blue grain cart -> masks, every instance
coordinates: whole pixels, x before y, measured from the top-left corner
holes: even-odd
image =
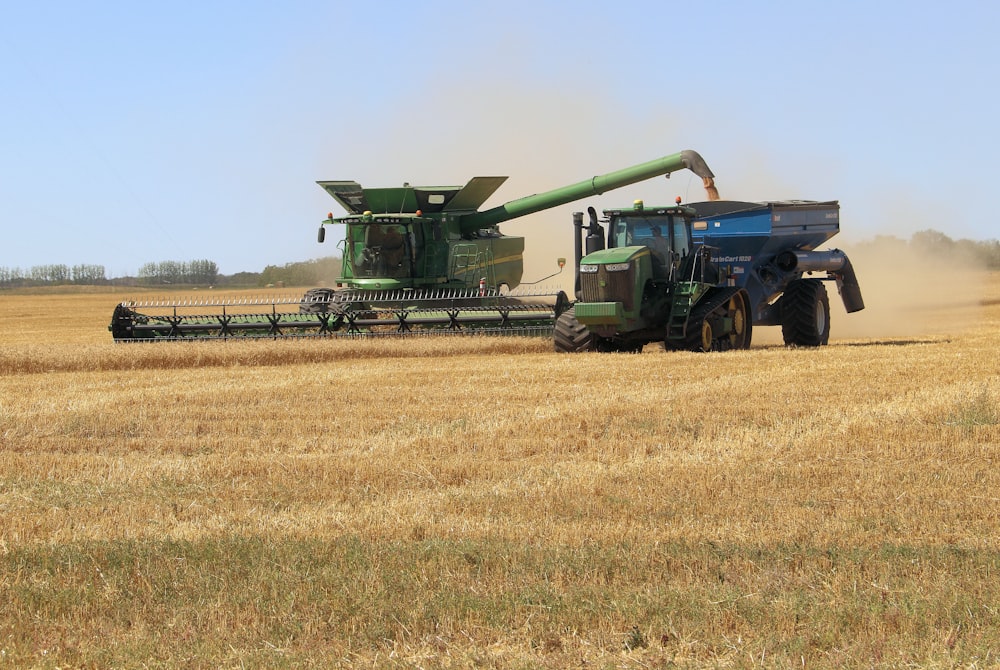
[[[829,299],[824,282],[835,282],[847,313],[863,310],[864,304],[854,270],[847,256],[838,249],[819,251],[815,250],[839,232],[839,203],[835,201],[801,201],[748,202],[719,200],[690,204],[696,213],[692,221],[693,244],[702,245],[710,252],[711,261],[720,268],[731,284],[744,288],[749,295],[753,324],[757,326],[781,326],[785,343],[791,345],[816,346],[828,343],[830,329]]]

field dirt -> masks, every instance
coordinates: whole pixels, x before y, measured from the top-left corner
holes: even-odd
[[[995,666],[1000,645],[1000,273],[971,275],[976,290],[951,299],[930,289],[883,285],[864,276],[857,260],[868,308],[864,324],[835,311],[829,347],[784,348],[775,329],[756,329],[752,349],[711,354],[671,353],[557,355],[542,338],[395,339],[113,344],[107,326],[119,292],[0,294],[0,648],[0,667],[353,666],[445,667],[890,666]]]

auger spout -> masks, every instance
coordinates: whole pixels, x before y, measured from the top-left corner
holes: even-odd
[[[844,252],[838,249],[826,251],[787,250],[780,253],[775,259],[776,265],[785,272],[807,272],[826,271],[835,279],[847,313],[852,313],[863,310],[865,306],[855,271],[850,261]]]
[[[702,178],[710,200],[718,200],[718,194],[714,185],[714,175],[700,155],[692,150],[685,150],[667,156],[549,191],[517,199],[485,211],[458,215],[461,231],[468,233],[487,228],[503,222],[574,202],[655,177],[665,175],[686,168]]]

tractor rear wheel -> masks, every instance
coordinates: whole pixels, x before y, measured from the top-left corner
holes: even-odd
[[[685,337],[681,339],[665,338],[663,344],[665,350],[672,351],[685,350],[699,352],[722,351],[733,349],[746,349],[750,347],[752,335],[752,319],[749,297],[745,289],[722,288],[716,290],[691,311],[685,330]],[[716,327],[724,331],[717,336]],[[721,327],[728,321],[731,326]]]
[[[732,331],[729,335],[728,347],[732,349],[749,349],[752,338],[752,317],[750,310],[748,292],[741,290],[731,297],[728,308],[728,315],[732,322]]]
[[[830,311],[828,294],[822,281],[815,279],[800,279],[790,283],[780,301],[780,311],[783,340],[786,345],[814,347],[828,344],[830,329]]]
[[[701,324],[701,333],[699,343],[699,350],[703,352],[709,352],[713,350],[714,337],[712,325],[709,319],[705,319]]]
[[[570,308],[562,313],[557,319],[555,323],[553,335],[555,351],[561,353],[573,353],[594,350],[596,346],[595,337],[588,328],[576,319],[574,309]]]

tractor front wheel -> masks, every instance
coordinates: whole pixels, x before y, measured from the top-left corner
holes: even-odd
[[[555,351],[559,353],[574,353],[592,350],[596,348],[595,337],[588,328],[576,319],[574,309],[570,308],[560,314],[555,323],[553,336]]]

